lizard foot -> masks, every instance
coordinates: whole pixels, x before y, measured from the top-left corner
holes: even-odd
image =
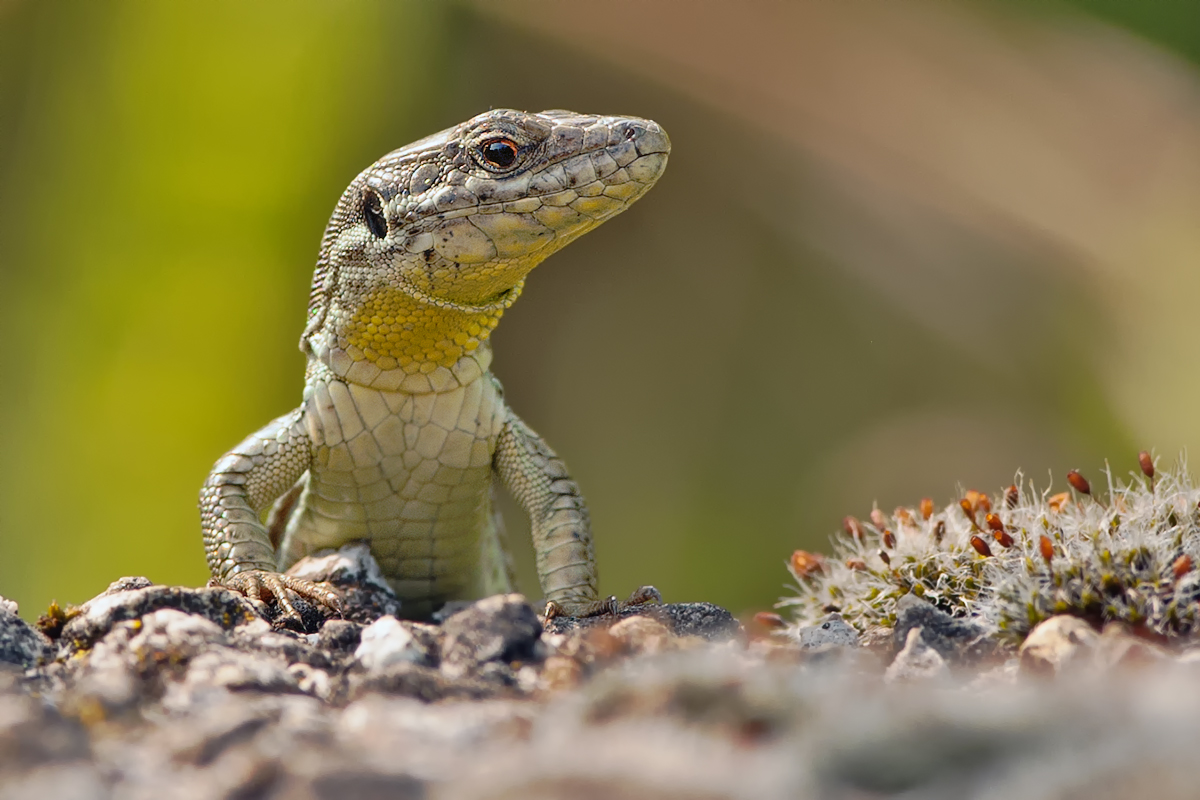
[[[561,603],[552,600],[547,602],[543,615],[546,620],[561,617],[586,618],[607,615],[615,616],[628,609],[651,603],[662,604],[662,596],[654,586],[643,586],[635,590],[625,601],[619,601],[614,595],[599,601],[577,602],[565,601]]]
[[[341,597],[335,591],[317,583],[283,574],[261,570],[247,570],[233,575],[224,580],[221,585],[238,592],[253,600],[265,602],[274,597],[284,616],[298,621],[302,617],[292,603],[288,595],[289,590],[303,598],[331,609],[340,615],[342,611]]]

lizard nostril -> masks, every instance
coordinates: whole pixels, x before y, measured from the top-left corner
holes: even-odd
[[[633,126],[627,126],[624,133],[626,140],[631,140],[635,138],[638,132],[638,130]]]

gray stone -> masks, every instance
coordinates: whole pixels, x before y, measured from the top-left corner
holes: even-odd
[[[737,619],[726,609],[710,602],[657,604],[651,603],[623,608],[615,615],[603,614],[591,617],[556,617],[546,621],[545,628],[547,633],[555,634],[566,633],[572,630],[611,626],[616,621],[637,616],[647,617],[665,626],[669,631],[678,636],[697,636],[713,642],[728,641],[737,636],[741,629]]]
[[[910,628],[907,637],[905,645],[896,656],[885,672],[884,679],[885,683],[921,681],[945,677],[949,671],[946,663],[939,652],[924,642],[922,628]]]
[[[47,766],[31,770],[6,782],[0,789],[0,800],[82,800],[110,800],[113,795],[100,771],[87,763],[71,763],[71,764]]]
[[[287,661],[267,654],[249,653],[229,648],[209,648],[190,661],[183,685],[187,687],[205,688],[219,687],[235,691],[278,692],[299,692],[299,681],[297,676],[289,671]]]
[[[856,663],[868,653],[833,616],[804,636],[807,647],[764,648],[677,635],[652,615],[627,615],[616,627],[580,626],[564,634],[542,634],[532,609],[516,594],[473,603],[437,626],[394,619],[376,623],[377,636],[353,621],[332,620],[311,636],[275,629],[259,616],[225,618],[213,610],[226,601],[210,590],[180,590],[175,600],[160,587],[126,585],[85,608],[78,624],[91,644],[67,648],[70,657],[25,670],[0,668],[0,799],[39,797],[303,798],[364,796],[505,798],[554,796],[751,798],[814,797],[1024,797],[1032,784],[1048,796],[1142,796],[1182,800],[1195,792],[1188,759],[1200,734],[1200,684],[1164,650],[1112,625],[1084,663],[1102,664],[1083,680],[1011,681],[1015,661],[998,676],[951,692],[930,677],[944,674],[948,665],[919,626],[911,628],[884,681],[882,667]],[[425,664],[408,660],[408,647],[429,653]],[[553,670],[570,671],[570,680],[542,681]],[[1026,647],[1025,659],[1036,656],[1042,632]],[[379,662],[366,669],[366,653],[377,646]]]
[[[894,651],[899,653],[906,645],[909,632],[915,628],[922,628],[922,642],[935,650],[950,665],[977,663],[992,658],[996,651],[997,644],[990,629],[976,621],[955,618],[915,595],[909,594],[898,601],[893,636]]]
[[[485,680],[476,674],[451,677],[441,670],[401,660],[380,671],[351,676],[348,695],[351,700],[375,693],[408,697],[429,703],[445,700],[482,700],[511,694],[515,679],[508,681]],[[507,669],[507,665],[495,665]]]
[[[1044,676],[1057,674],[1064,671],[1085,669],[1095,665],[1102,638],[1089,624],[1075,617],[1060,614],[1036,625],[1022,644],[1019,651],[1020,664],[1022,673]]]
[[[424,782],[410,775],[369,774],[358,771],[334,770],[313,779],[308,788],[314,800],[343,800],[348,797],[357,800],[424,800],[428,796]]]
[[[353,654],[361,642],[361,637],[364,626],[348,620],[329,620],[322,627],[319,633],[314,635],[313,644],[316,648],[333,656]]]
[[[161,609],[173,609],[209,620],[224,630],[260,618],[256,607],[241,594],[218,587],[208,587],[199,589],[165,586],[150,586],[141,588],[117,591],[100,595],[81,606],[79,613],[65,624],[59,638],[60,655],[69,656],[79,650],[89,648],[107,634],[118,623],[137,619]]]
[[[829,647],[857,647],[859,643],[859,636],[857,631],[845,621],[841,615],[837,612],[829,614],[824,620],[814,625],[800,628],[794,633],[794,638],[802,648],[808,650]]]
[[[697,636],[712,641],[728,641],[740,632],[741,626],[733,615],[726,609],[715,604],[704,602],[671,603],[650,607],[662,610],[651,612],[650,617],[664,623],[676,636]]]
[[[489,662],[503,663],[537,661],[544,659],[545,650],[540,641],[543,630],[537,614],[521,594],[508,594],[486,598],[455,614],[444,622],[440,654],[441,669],[449,678],[461,677]]]
[[[103,596],[115,594],[119,592],[129,591],[148,588],[154,585],[154,582],[143,576],[125,576],[114,581],[98,596]]]
[[[18,616],[16,604],[0,598],[0,664],[10,664],[22,669],[33,667],[52,658],[54,650],[51,641],[45,636]]]
[[[409,629],[393,616],[387,615],[378,619],[370,625],[362,629],[360,642],[354,654],[355,659],[366,671],[380,671],[400,662],[423,664],[428,661],[429,655]]]
[[[78,720],[65,717],[58,709],[24,694],[16,693],[10,690],[0,689],[0,786],[4,783],[2,776],[10,774],[18,768],[25,769],[44,764],[64,763],[86,758],[89,754],[88,733]]]

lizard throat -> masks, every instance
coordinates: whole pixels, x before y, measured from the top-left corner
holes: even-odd
[[[353,361],[367,361],[382,371],[401,370],[408,374],[431,373],[438,367],[452,368],[461,358],[468,357],[488,339],[506,309],[514,303],[523,289],[522,281],[489,303],[474,305],[453,302],[431,297],[408,283],[401,287],[383,286],[370,290],[356,310],[335,315],[329,320],[336,345]]]

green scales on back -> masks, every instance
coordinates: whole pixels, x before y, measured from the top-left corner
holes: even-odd
[[[631,205],[656,182],[666,165],[671,143],[662,128],[650,120],[548,111],[535,114],[497,109],[392,152],[361,173],[343,193],[322,240],[301,347],[309,358],[302,405],[253,434],[217,462],[199,494],[207,563],[218,582],[254,597],[274,596],[286,613],[295,614],[287,590],[336,608],[338,595],[322,586],[279,573],[307,554],[357,541],[366,542],[409,617],[424,617],[449,600],[472,599],[512,589],[512,575],[492,494],[497,478],[529,514],[542,591],[558,612],[587,613],[613,605],[599,600],[586,504],[560,459],[504,402],[500,385],[490,373],[489,334],[521,292],[526,275],[544,258]],[[274,503],[269,529],[259,517]],[[630,602],[655,594],[645,587]]]

